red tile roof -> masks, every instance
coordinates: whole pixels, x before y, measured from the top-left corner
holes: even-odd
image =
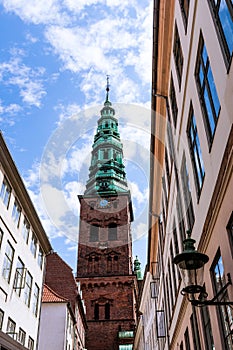
[[[53,303],[62,302],[60,303],[68,302],[68,299],[65,298],[59,295],[48,286],[45,284],[44,283],[43,289],[42,302],[47,303]]]

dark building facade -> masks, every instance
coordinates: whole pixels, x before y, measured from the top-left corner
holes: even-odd
[[[80,204],[80,218],[77,271],[77,280],[81,285],[82,294],[86,307],[86,314],[88,327],[86,345],[88,350],[99,350],[132,349],[136,319],[136,306],[137,280],[132,268],[132,251],[131,224],[133,216],[130,192],[127,185],[125,169],[123,162],[123,151],[118,130],[118,121],[115,116],[115,112],[109,99],[109,85],[107,84],[106,100],[102,109],[94,139],[89,177],[84,195],[79,196]]]

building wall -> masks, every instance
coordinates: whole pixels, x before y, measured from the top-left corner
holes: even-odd
[[[0,198],[0,308],[1,318],[0,329],[5,333],[9,332],[8,325],[9,319],[13,321],[11,330],[15,333],[11,335],[15,340],[20,341],[27,347],[30,338],[35,350],[37,342],[43,280],[45,261],[45,256],[51,249],[50,244],[28,195],[19,174],[3,139],[0,134],[0,189],[1,193]],[[8,205],[4,204],[3,183],[6,179],[11,189]],[[13,209],[16,199],[21,211],[16,222],[13,218]],[[27,239],[23,237],[23,230],[25,219],[29,226]],[[31,284],[30,288],[27,287],[30,275],[31,277]],[[17,284],[16,282],[16,272],[20,272]],[[19,266],[19,261],[21,261],[20,270],[16,270]],[[20,338],[25,332],[24,341]],[[9,247],[13,253],[9,255]],[[34,236],[35,244],[32,245]],[[24,297],[28,294],[28,298]]]
[[[151,193],[150,206],[160,208],[157,216],[152,219],[152,230],[149,243],[149,264],[151,274],[151,264],[158,261],[159,293],[156,303],[157,310],[165,310],[166,337],[155,348],[162,349],[182,349],[188,347],[187,342],[189,337],[190,349],[214,348],[219,349],[231,349],[233,345],[231,335],[224,336],[224,326],[221,322],[221,317],[229,327],[225,332],[229,334],[232,327],[232,308],[210,306],[206,309],[194,308],[180,292],[184,286],[173,260],[175,255],[182,252],[183,247],[182,243],[186,230],[192,230],[192,236],[196,241],[196,248],[210,257],[205,267],[204,281],[210,300],[216,293],[214,286],[213,269],[218,261],[224,284],[227,280],[227,274],[232,272],[232,220],[230,229],[228,224],[232,218],[232,207],[233,185],[232,172],[233,160],[232,156],[233,136],[233,102],[232,98],[233,78],[231,59],[227,60],[211,8],[211,1],[190,1],[186,26],[181,4],[189,3],[176,0],[174,4],[174,15],[170,17],[169,22],[173,29],[170,44],[170,63],[164,83],[160,78],[165,71],[163,61],[164,51],[170,38],[170,33],[164,31],[164,14],[170,2],[166,1],[155,2],[155,6],[159,3],[159,18],[157,55],[154,59],[158,75],[153,74],[153,105],[156,112],[156,122],[152,134],[159,138],[160,144],[155,142],[153,151],[156,157],[161,154],[162,176],[160,189],[154,185]],[[202,64],[208,72],[204,81],[209,83],[209,90],[205,89],[203,94],[198,82],[201,75],[198,64],[203,44],[206,49],[203,54]],[[198,137],[198,150],[194,153],[189,136],[192,108]],[[210,114],[206,90],[212,97],[212,109],[217,110],[215,131],[211,120],[212,134],[208,129],[208,121]],[[166,138],[155,130],[162,118],[165,125]],[[233,288],[229,285],[225,299],[233,300]],[[152,176],[156,177],[158,172],[153,167]],[[195,164],[199,164],[199,170],[195,172]],[[198,154],[201,163],[196,163]],[[160,182],[158,178],[154,180],[154,184]],[[199,176],[204,169],[204,177]],[[161,32],[166,33],[162,40]],[[228,8],[220,7],[221,11]],[[161,201],[156,205],[157,198]],[[179,34],[175,37],[176,29]],[[209,336],[205,336],[206,329]],[[218,275],[218,284],[221,276]],[[198,186],[198,175],[200,181]],[[205,323],[203,318],[205,312]]]
[[[67,329],[68,321],[67,323],[68,312],[66,303],[43,303],[42,307],[41,316],[41,324],[40,331],[39,344],[38,349],[40,350],[48,349],[52,350],[59,349],[64,350],[69,348],[68,346],[70,345],[70,349],[73,349],[72,344],[72,339],[66,344],[68,328]]]

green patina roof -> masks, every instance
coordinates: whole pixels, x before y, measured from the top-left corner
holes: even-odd
[[[118,121],[115,115],[115,111],[109,99],[109,81],[107,76],[106,100],[105,98],[104,106],[100,112],[101,115],[99,119],[96,133],[94,139],[91,162],[91,165],[89,169],[89,178],[86,185],[85,195],[99,194],[102,195],[113,195],[119,193],[129,193],[126,178],[125,167],[123,163],[123,147],[120,139],[120,135],[118,129]]]

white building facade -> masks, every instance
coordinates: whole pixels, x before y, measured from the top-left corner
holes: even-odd
[[[20,345],[28,349],[37,349],[37,343],[43,281],[45,261],[45,255],[51,251],[51,246],[44,230],[15,165],[13,161],[1,134],[0,135],[0,328],[1,332],[0,337],[0,345],[5,349],[11,349],[20,348]]]

